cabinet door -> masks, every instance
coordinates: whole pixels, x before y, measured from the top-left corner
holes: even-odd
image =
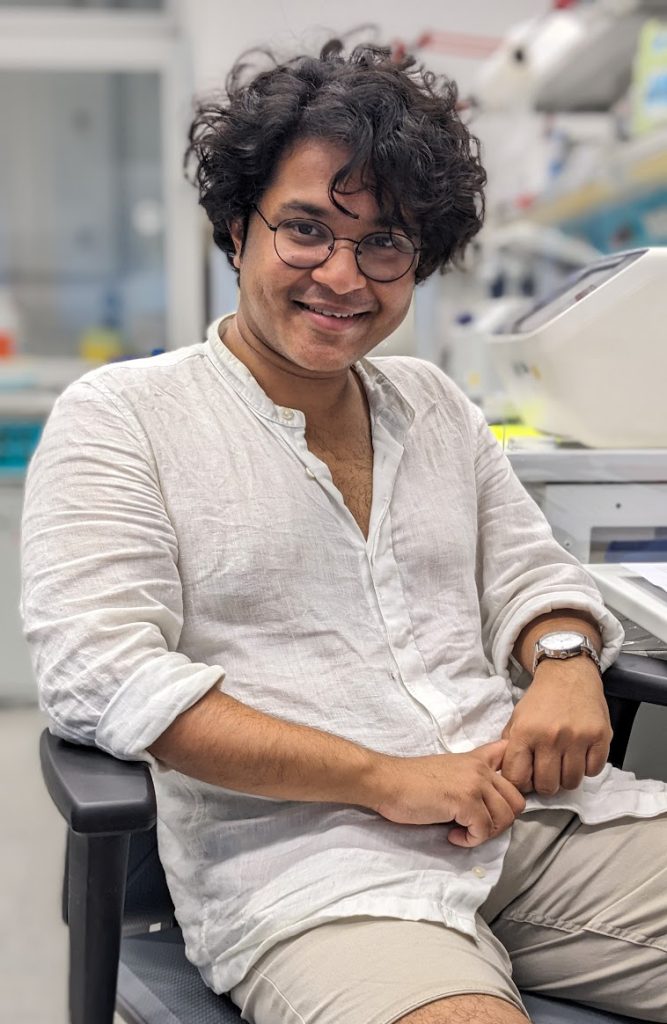
[[[70,356],[89,353],[102,359],[124,355],[149,355],[154,348],[166,346],[166,320],[162,154],[159,74],[150,72],[22,71],[0,70],[0,118],[6,140],[11,139],[11,159],[0,161],[0,292],[0,310],[12,310],[18,350],[31,355]]]

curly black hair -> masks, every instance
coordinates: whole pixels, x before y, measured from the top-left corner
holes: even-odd
[[[301,138],[325,139],[342,145],[351,153],[348,161],[336,172],[329,185],[329,197],[336,207],[348,213],[337,197],[345,196],[345,184],[356,174],[373,195],[386,219],[408,231],[419,228],[422,250],[416,273],[417,283],[460,257],[483,223],[485,172],[480,162],[479,143],[460,118],[457,108],[458,93],[455,83],[424,69],[410,56],[394,60],[388,48],[361,44],[344,57],[344,43],[332,38],[317,57],[302,55],[280,63],[269,50],[260,51],[272,65],[248,80],[247,54],[239,59],[228,75],[224,99],[201,99],[196,105],[184,164],[199,192],[199,200],[212,223],[214,241],[232,263],[234,251],[229,224],[240,220],[246,229],[252,206],[259,203],[281,157]]]

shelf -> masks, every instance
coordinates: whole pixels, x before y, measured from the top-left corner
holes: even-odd
[[[545,194],[532,205],[507,216],[498,216],[498,224],[527,219],[544,225],[553,225],[589,214],[600,208],[646,192],[655,187],[667,188],[667,128],[642,137],[620,144],[606,155],[602,150],[599,157],[605,164],[597,178],[568,189],[566,185],[561,189],[554,188],[550,194]]]

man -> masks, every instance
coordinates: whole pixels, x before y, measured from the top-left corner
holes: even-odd
[[[655,852],[665,848],[667,796],[663,783],[639,782],[604,765],[611,733],[599,676],[618,651],[622,634],[584,571],[557,545],[473,406],[433,365],[406,358],[364,358],[403,320],[416,283],[460,253],[480,226],[483,174],[473,141],[456,113],[456,92],[378,50],[359,48],[347,60],[334,42],[317,59],[297,58],[244,82],[241,68],[233,72],[226,101],[202,106],[192,128],[190,153],[215,238],[239,273],[239,310],[211,326],[206,344],[94,371],[64,392],[53,413],[29,473],[26,496],[23,612],[45,707],[55,732],[152,765],[158,803],[160,850],[189,955],[214,991],[229,991],[249,1021],[369,1024],[526,1020],[508,956],[519,984],[655,1020],[667,1021],[664,979],[667,905]],[[511,658],[533,678],[514,707]]]

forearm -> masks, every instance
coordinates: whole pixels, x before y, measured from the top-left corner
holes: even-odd
[[[404,757],[381,754],[319,730],[279,720],[255,710],[214,688],[189,710],[181,714],[149,749],[165,765],[204,782],[245,793],[287,800],[344,804],[366,807],[392,822],[412,825],[455,824],[446,836],[453,845],[473,847],[508,828],[525,806],[523,797],[498,771],[506,744],[501,740],[464,753]]]
[[[585,634],[588,638],[599,655],[602,647],[602,642],[599,630],[593,619],[588,617],[584,612],[570,609],[559,609],[559,610],[537,617],[523,629],[516,641],[513,651],[513,656],[525,670],[532,674],[533,662],[535,654],[535,645],[539,638],[547,633],[562,630],[572,630]]]
[[[306,726],[286,722],[249,707],[214,688],[193,706],[176,719],[149,749],[156,758],[168,767],[208,783],[232,790],[286,800],[334,802],[372,807],[375,776],[388,758],[344,739]]]

